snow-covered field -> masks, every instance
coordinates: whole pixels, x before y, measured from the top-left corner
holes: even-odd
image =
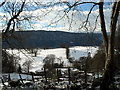
[[[22,66],[25,61],[33,60],[31,61],[33,61],[31,65],[30,70],[31,71],[41,70],[41,69],[43,66],[43,60],[47,55],[54,54],[56,58],[55,60],[55,62],[60,62],[57,58],[60,58],[62,62],[63,61],[64,61],[64,65],[66,66],[70,66],[70,64],[66,58],[66,49],[64,48],[57,48],[55,49],[44,49],[46,50],[42,49],[38,49],[37,55],[38,56],[34,57],[34,54],[32,54],[28,53],[28,51],[21,49],[20,50],[14,49],[15,50],[8,49],[7,51],[11,54],[15,54],[15,55],[20,57],[21,59],[19,61],[20,65]],[[74,47],[71,47],[70,50],[70,57],[74,57],[75,59],[76,60],[77,60],[81,57],[89,55],[88,54],[88,52],[91,52],[91,56],[93,57],[98,49],[98,47],[85,47],[78,46]]]

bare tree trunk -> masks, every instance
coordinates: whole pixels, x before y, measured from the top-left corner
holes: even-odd
[[[104,45],[105,49],[106,60],[105,65],[105,69],[103,74],[103,78],[101,86],[101,90],[108,90],[110,89],[110,85],[113,84],[114,80],[115,71],[114,62],[114,43],[115,35],[116,25],[119,13],[120,4],[120,0],[119,2],[115,2],[112,9],[111,22],[110,27],[110,31],[109,40],[108,37],[105,35],[107,35],[105,27],[105,25],[103,11],[103,2],[100,2],[99,9],[100,18],[101,24],[101,29],[103,36]]]
[[[103,38],[104,46],[105,54],[107,59],[108,53],[108,39],[106,29],[104,17],[103,8],[103,2],[101,0],[99,7],[99,12],[100,18],[101,30]]]

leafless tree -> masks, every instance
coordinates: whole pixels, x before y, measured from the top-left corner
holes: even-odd
[[[55,59],[56,58],[54,54],[50,54],[48,55],[44,58],[43,63],[47,64],[51,64],[53,66]]]
[[[115,36],[116,26],[118,19],[120,8],[120,1],[118,0],[115,1],[117,2],[113,2],[112,5],[111,17],[110,24],[110,33],[108,37],[107,33],[105,20],[105,16],[103,10],[104,10],[103,6],[104,2],[104,0],[100,0],[100,2],[81,2],[81,0],[77,0],[79,1],[76,1],[72,3],[71,3],[68,1],[61,1],[50,4],[49,4],[45,7],[52,5],[64,4],[68,6],[69,7],[65,9],[65,14],[59,19],[51,23],[52,24],[58,22],[66,16],[67,16],[68,20],[69,18],[70,17],[66,14],[69,12],[74,9],[76,9],[74,8],[83,4],[85,4],[92,3],[93,5],[90,9],[90,10],[87,16],[85,21],[80,25],[80,29],[82,28],[86,29],[86,31],[90,30],[87,28],[90,27],[89,24],[90,14],[91,16],[92,11],[95,6],[98,6],[99,12],[98,16],[96,18],[95,22],[95,26],[93,30],[93,32],[96,28],[96,24],[99,17],[100,20],[101,30],[103,38],[104,45],[104,49],[106,57],[105,67],[104,71],[103,76],[101,87],[102,90],[109,90],[110,85],[112,85],[114,81],[115,71],[115,67],[113,62],[114,60],[114,45],[115,41],[114,43]],[[70,23],[70,28],[71,26],[71,25],[73,21],[73,19]]]
[[[38,17],[37,16],[33,16],[33,14],[23,13],[27,10],[33,10],[31,9],[35,8],[34,6],[32,7],[32,3],[31,6],[32,8],[30,9],[30,5],[28,1],[27,3],[26,0],[16,1],[18,0],[8,0],[10,1],[3,0],[5,1],[1,3],[0,6],[1,10],[3,10],[4,15],[0,17],[3,18],[0,21],[3,25],[2,28],[2,32],[3,42],[6,42],[11,48],[15,48],[15,45],[17,44],[9,42],[9,40],[7,39],[14,38],[15,40],[19,40],[17,41],[22,42],[24,40],[22,36],[21,35],[17,36],[13,35],[13,32],[18,30],[22,30],[26,27],[29,26],[27,27],[32,27],[31,23],[32,24],[33,17],[34,19]],[[17,47],[21,48],[24,48],[21,42],[20,45]],[[21,52],[27,57],[28,57],[21,49],[20,52]],[[23,49],[26,51],[27,51],[27,49]],[[37,55],[37,53],[34,54]]]
[[[32,3],[28,2],[25,0],[19,1],[15,0],[11,0],[7,1],[5,0],[2,5],[1,8],[3,10],[4,14],[1,20],[0,20],[3,25],[2,24],[3,37],[5,38],[9,38],[13,32],[17,30],[17,31],[19,30],[23,30],[30,27],[33,28],[32,23],[33,25],[33,21],[37,18],[38,20],[38,17],[32,14],[34,13],[30,12],[32,13],[27,13],[24,11],[32,11],[32,9],[36,9],[36,6],[31,4],[35,3],[34,2]]]
[[[68,7],[64,9],[64,14],[62,14],[62,16],[57,19],[51,21],[51,23],[47,26],[49,26],[62,20],[67,17],[70,29],[74,26],[72,26],[74,20],[73,17],[74,17],[74,13],[71,13],[71,17],[69,17],[68,13],[73,10],[75,10],[79,9],[78,11],[80,10],[80,6],[84,4],[92,4],[92,7],[91,7],[87,16],[85,20],[86,21],[80,20],[83,22],[77,25],[79,25],[79,29],[77,30],[84,29],[88,32],[91,29],[87,29],[89,28],[91,23],[90,22],[89,20],[93,10],[96,6],[98,6],[99,12],[97,17],[94,18],[96,18],[94,22],[94,26],[93,31],[95,30],[97,25],[98,19],[100,19],[101,30],[103,38],[104,44],[104,49],[106,57],[105,68],[104,70],[102,83],[101,88],[103,90],[108,90],[110,85],[112,84],[114,80],[115,70],[113,60],[114,62],[114,41],[115,37],[116,25],[117,22],[120,9],[120,1],[118,0],[115,1],[117,2],[113,2],[112,6],[110,26],[110,33],[108,38],[107,33],[105,20],[105,16],[103,10],[104,10],[103,6],[104,2],[104,0],[100,0],[100,2],[82,2],[82,0],[77,0],[71,3],[71,2],[66,0],[62,1],[63,0],[58,0],[54,2],[48,2],[44,3],[40,2],[36,2],[36,5],[41,6],[45,8],[50,7],[52,7],[56,5],[65,5]],[[11,19],[8,20],[7,27],[5,29],[5,35],[9,30],[10,32],[10,26],[13,27],[13,31],[15,26],[14,22],[21,21],[21,19],[18,19],[18,17],[23,10],[24,4],[25,6],[25,0],[20,6],[19,4],[20,8],[16,10],[18,11],[12,15]],[[43,16],[48,15],[49,12],[50,14],[50,11],[46,11]],[[58,13],[56,17],[58,17],[59,14]],[[77,24],[75,21],[74,24]],[[49,1],[51,0],[47,0]],[[93,22],[92,23],[93,25]]]
[[[115,41],[114,43],[115,36],[116,26],[119,14],[120,8],[120,1],[118,0],[117,1],[119,2],[114,2],[112,9],[111,19],[110,28],[110,32],[109,39],[107,36],[105,23],[104,19],[103,8],[103,2],[100,2],[99,7],[100,22],[101,24],[101,30],[103,37],[105,52],[106,57],[105,70],[103,74],[103,81],[102,85],[103,89],[109,89],[109,86],[114,82],[114,78],[113,80],[115,74],[114,61],[113,63],[114,59],[114,45]]]
[[[6,26],[4,34],[6,34],[10,31],[11,27],[13,27],[12,30],[14,31],[15,30],[15,26],[17,21],[19,21],[19,18],[18,18],[23,10],[25,3],[25,1],[21,3],[21,4],[17,2],[6,2],[5,6],[3,7],[4,11],[9,13],[10,17],[9,21],[8,19],[7,22],[7,26]],[[7,15],[6,17],[8,18]],[[16,19],[16,22],[15,21]]]
[[[54,54],[50,54],[46,56],[43,61],[44,65],[45,66],[43,66],[46,71],[47,69],[46,74],[47,72],[47,77],[55,78],[56,75],[55,74],[56,71],[54,67],[54,63],[56,58]]]
[[[30,60],[26,61],[23,63],[23,66],[27,72],[28,73],[29,73],[31,65],[32,65],[32,61]]]

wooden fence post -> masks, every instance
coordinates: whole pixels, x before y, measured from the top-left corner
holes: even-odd
[[[32,81],[35,82],[34,79],[34,73],[32,73]]]
[[[44,69],[45,79],[46,85],[47,83],[47,78],[46,71],[46,67],[44,65]]]
[[[22,84],[24,84],[21,74],[19,73],[20,80],[22,81]]]
[[[68,70],[69,82],[69,86],[70,84],[70,79],[71,81],[70,72],[70,68],[68,66]]]
[[[57,78],[59,84],[59,72],[57,68]]]

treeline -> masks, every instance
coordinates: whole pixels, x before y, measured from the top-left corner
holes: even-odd
[[[64,47],[64,45],[68,45],[69,47],[76,46],[98,46],[102,44],[102,37],[101,33],[88,33],[90,34],[84,33],[72,33],[68,32],[54,31],[44,31],[41,30],[37,31],[17,31],[13,33],[11,37],[7,39],[7,43],[3,37],[3,42],[2,47],[5,48],[23,48],[21,49],[26,48],[46,48],[44,49],[53,48],[57,48]],[[9,41],[9,45],[8,43]]]

